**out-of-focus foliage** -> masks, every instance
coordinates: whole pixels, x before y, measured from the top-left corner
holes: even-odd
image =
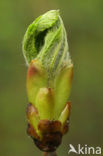
[[[67,156],[68,154],[69,143],[74,145],[81,144],[87,144],[93,146],[103,146],[103,89],[102,85],[103,79],[103,65],[102,61],[103,57],[103,0],[84,0],[86,1],[78,0],[51,0],[34,0],[36,1],[31,0],[27,1],[21,0],[16,1],[10,0],[5,1],[1,0],[0,5],[0,156],[16,156],[20,155],[25,156],[31,155],[32,156],[41,155],[40,151],[34,146],[31,140],[27,137],[26,132],[26,122],[25,111],[27,103],[25,84],[26,80],[26,73],[27,69],[24,60],[21,49],[21,43],[24,34],[28,26],[35,18],[49,10],[54,9],[60,9],[61,15],[63,19],[67,32],[68,37],[69,47],[74,65],[74,79],[71,98],[72,103],[71,120],[70,128],[69,132],[63,140],[63,144],[61,146],[58,150],[59,156]]]

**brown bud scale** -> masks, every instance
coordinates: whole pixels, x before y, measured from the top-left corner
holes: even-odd
[[[27,132],[29,136],[31,136],[36,146],[41,150],[47,152],[52,152],[56,150],[59,145],[60,145],[62,140],[62,136],[67,133],[69,125],[69,117],[68,119],[64,125],[64,126],[62,125],[60,121],[57,120],[53,121],[52,119],[52,121],[45,119],[47,120],[40,120],[38,124],[38,131],[40,132],[41,136],[41,137],[39,136],[33,126],[29,123],[28,122]],[[27,111],[27,117],[29,120],[30,116],[34,115],[39,116],[37,109],[31,104],[28,104]],[[68,101],[68,108],[70,108],[70,104]]]

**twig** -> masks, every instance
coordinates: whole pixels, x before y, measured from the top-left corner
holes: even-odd
[[[43,155],[46,156],[57,156],[56,152],[44,152]]]

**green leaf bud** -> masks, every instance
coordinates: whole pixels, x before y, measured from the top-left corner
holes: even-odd
[[[27,108],[27,117],[29,125],[27,132],[33,139],[38,148],[44,151],[54,151],[60,145],[62,137],[68,130],[68,123],[70,115],[70,102],[68,102],[71,88],[72,84],[73,70],[73,66],[68,49],[67,37],[63,22],[59,14],[59,10],[52,10],[38,17],[28,28],[24,36],[23,45],[23,53],[25,58],[28,65],[27,80],[27,91],[29,103],[30,103]]]
[[[64,26],[58,10],[51,10],[37,18],[28,28],[25,34],[23,42],[23,50],[24,56],[26,60],[27,64],[30,64],[32,60],[37,59],[39,60],[44,67],[48,72],[50,78],[54,76],[60,69],[63,65],[65,63],[69,64],[69,60],[70,58],[68,50],[67,38]]]

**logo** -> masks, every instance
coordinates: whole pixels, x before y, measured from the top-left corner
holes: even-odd
[[[76,149],[72,144],[69,144],[69,149],[68,154],[72,153],[79,154],[86,154],[84,155],[88,154],[92,155],[90,154],[94,155],[92,154],[101,155],[102,151],[101,147],[97,146],[99,147],[90,147],[86,145],[82,146],[79,144],[78,144]]]

